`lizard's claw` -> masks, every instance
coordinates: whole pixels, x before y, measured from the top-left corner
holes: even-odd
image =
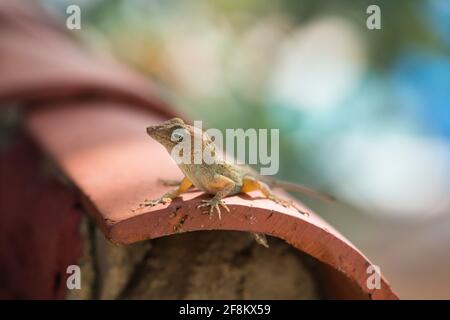
[[[214,213],[214,209],[216,209],[218,213],[219,220],[221,220],[221,213],[220,206],[222,206],[227,212],[231,212],[230,211],[226,204],[220,199],[213,199],[215,198],[208,200],[202,200],[203,203],[197,206],[197,208],[210,207],[209,213],[210,217],[211,220],[212,218]]]
[[[145,201],[138,206],[141,207],[152,207],[157,205],[158,204],[164,204],[169,203],[173,200],[171,198],[167,197],[160,197],[160,198],[153,200],[143,200]]]
[[[294,205],[293,201],[288,201],[281,198],[275,195],[270,195],[268,198],[268,199],[277,203],[287,208],[292,208],[296,209],[299,213],[309,216],[309,213],[301,210],[296,206]]]

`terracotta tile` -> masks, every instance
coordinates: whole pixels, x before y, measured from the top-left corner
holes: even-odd
[[[81,211],[76,208],[77,196],[73,189],[64,185],[51,176],[43,174],[40,151],[31,143],[25,139],[21,139],[7,149],[0,151],[0,299],[63,299],[66,292],[67,265],[76,264],[81,255],[82,245],[79,230]]]
[[[83,51],[78,44],[41,16],[42,12],[26,9],[25,1],[12,5],[0,4],[0,18],[2,25],[0,32],[0,76],[0,101],[17,100],[23,102],[36,102],[36,108],[28,112],[25,123],[32,136],[71,180],[83,196],[86,208],[97,220],[99,226],[110,240],[116,243],[127,244],[180,232],[217,229],[248,231],[266,233],[283,239],[298,249],[309,254],[340,272],[360,289],[361,297],[376,299],[393,299],[397,298],[383,278],[381,290],[368,290],[366,286],[367,267],[370,263],[364,255],[339,233],[314,213],[307,217],[263,199],[256,199],[259,195],[229,197],[226,201],[231,209],[231,214],[224,214],[222,221],[215,219],[211,221],[208,216],[199,211],[196,206],[205,196],[197,192],[187,194],[170,204],[136,212],[132,211],[144,198],[156,198],[168,189],[157,183],[158,178],[173,179],[182,175],[164,149],[146,135],[145,128],[150,124],[159,122],[174,113],[155,93],[150,83],[127,69],[105,58],[97,59]],[[91,102],[81,102],[86,96],[95,97]]]
[[[191,192],[167,205],[162,205],[149,209],[133,211],[144,198],[156,198],[168,189],[157,182],[158,178],[174,179],[182,175],[163,147],[146,135],[145,129],[148,125],[161,122],[164,118],[119,104],[93,102],[84,104],[72,103],[32,111],[27,115],[26,125],[33,136],[70,178],[83,194],[85,205],[96,218],[100,227],[113,243],[128,244],[181,232],[204,230],[235,230],[265,233],[285,240],[295,247],[342,272],[356,283],[364,294],[373,299],[392,299],[396,297],[384,279],[380,290],[370,290],[366,289],[367,268],[370,264],[366,257],[328,223],[313,213],[308,217],[264,199],[257,193],[226,198],[232,212],[224,214],[222,220],[215,219],[211,220],[196,207],[199,202],[207,197],[199,192]]]

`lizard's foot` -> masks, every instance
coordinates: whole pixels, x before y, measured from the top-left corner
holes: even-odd
[[[287,208],[292,208],[296,209],[299,213],[309,216],[309,213],[301,210],[296,206],[294,205],[293,201],[288,201],[281,198],[273,194],[269,196],[268,199],[277,203]]]
[[[269,248],[268,242],[266,236],[263,234],[253,233],[253,235],[257,243],[267,248]]]
[[[158,182],[163,185],[166,186],[178,186],[182,183],[181,182],[180,180],[174,180],[162,179],[158,179]]]
[[[145,201],[138,206],[141,207],[152,207],[157,205],[158,204],[164,204],[169,203],[173,200],[170,198],[164,196],[154,200],[143,200]]]
[[[214,213],[214,209],[216,209],[218,213],[219,220],[221,220],[221,213],[220,206],[221,206],[229,212],[230,212],[229,208],[227,206],[223,201],[222,199],[217,199],[213,198],[209,200],[202,200],[203,203],[197,206],[197,208],[210,207],[209,213],[210,217],[211,220],[212,218]]]

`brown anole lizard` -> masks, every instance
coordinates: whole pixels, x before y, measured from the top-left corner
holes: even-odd
[[[259,190],[267,198],[286,207],[293,207],[303,214],[307,214],[294,206],[292,202],[285,200],[274,194],[269,186],[282,188],[286,190],[299,192],[327,200],[334,200],[331,196],[317,192],[301,185],[268,178],[260,175],[248,166],[235,164],[218,158],[213,163],[207,162],[195,163],[194,158],[195,151],[193,146],[200,145],[202,149],[209,148],[210,154],[219,157],[220,150],[216,150],[215,144],[206,133],[186,123],[178,118],[174,118],[161,124],[147,127],[147,134],[164,146],[171,155],[174,148],[185,139],[191,139],[191,154],[188,163],[177,163],[184,175],[183,179],[177,183],[177,187],[155,200],[146,200],[140,206],[154,206],[161,203],[168,203],[193,186],[206,193],[213,195],[212,199],[204,200],[197,208],[209,208],[210,219],[216,210],[221,220],[221,207],[229,212],[229,209],[223,200],[227,196]],[[264,235],[255,234],[256,241],[267,247],[267,242]],[[185,133],[180,135],[180,130]]]

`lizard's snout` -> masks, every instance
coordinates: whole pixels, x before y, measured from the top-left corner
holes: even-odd
[[[146,128],[147,134],[151,135],[155,132],[155,128],[151,126],[150,126]]]
[[[150,126],[146,128],[147,134],[152,138],[158,140],[156,141],[161,141],[161,140],[164,136],[162,131],[161,133],[161,128],[158,126]]]

